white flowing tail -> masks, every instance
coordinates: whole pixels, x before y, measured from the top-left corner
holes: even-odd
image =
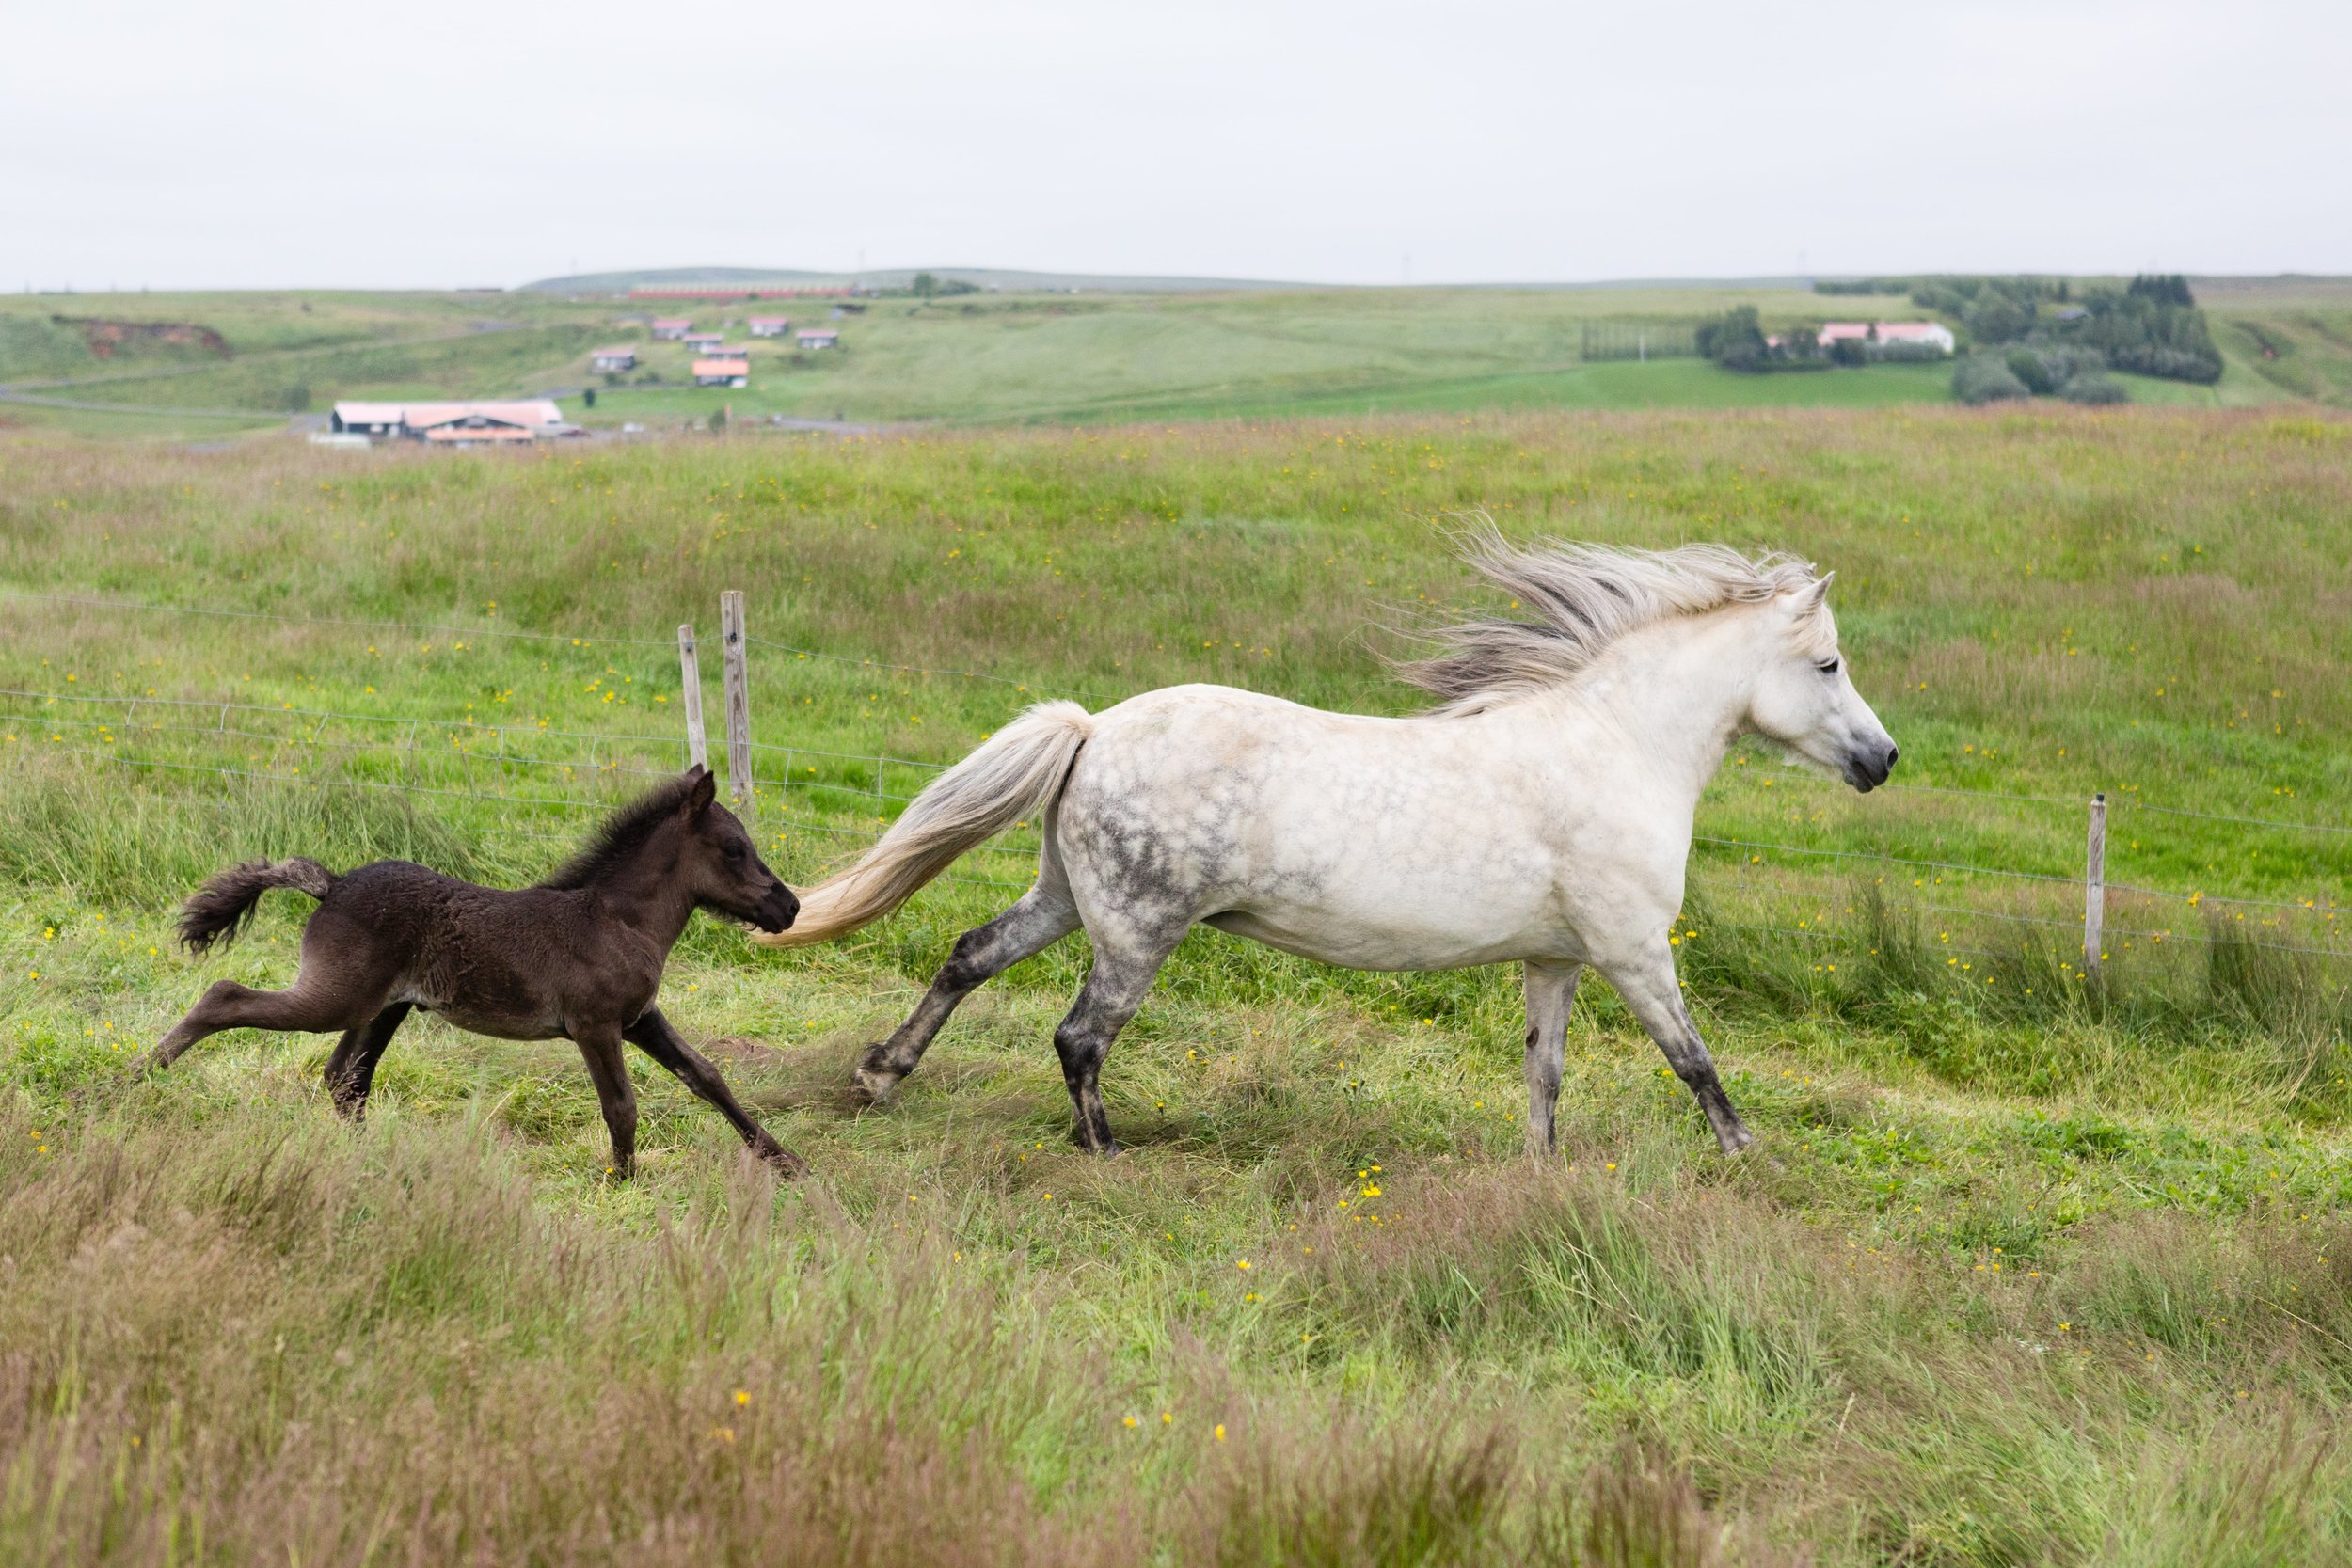
[[[783,933],[755,933],[754,941],[769,946],[798,946],[849,933],[892,911],[964,853],[1004,829],[1041,811],[1062,787],[1073,757],[1092,730],[1092,718],[1077,703],[1059,701],[1035,705],[924,788],[880,840],[853,864],[810,890],[795,890],[802,903],[794,925]]]

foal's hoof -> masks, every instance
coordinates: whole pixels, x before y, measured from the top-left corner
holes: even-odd
[[[771,1138],[764,1136],[752,1151],[785,1179],[797,1179],[807,1174],[809,1167],[806,1162]]]

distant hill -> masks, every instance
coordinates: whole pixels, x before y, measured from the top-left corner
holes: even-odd
[[[919,272],[1001,292],[1177,293],[1420,288],[1464,288],[1502,292],[1808,290],[1812,279],[1789,276],[1723,278],[1632,278],[1514,281],[1463,284],[1434,281],[1422,285],[1337,285],[1306,281],[1173,276],[1078,274],[987,267],[938,266],[831,272],[789,269],[705,266],[644,269],[558,277],[519,285],[518,290],[564,294],[622,294],[634,288],[726,287],[755,290],[766,283],[778,289],[858,286],[889,290],[906,289]]]
[[[831,272],[788,269],[705,266],[634,270],[554,277],[519,285],[521,290],[565,294],[623,293],[633,288],[739,287],[753,290],[765,283],[783,288],[859,286],[879,289],[906,289],[917,274],[925,271],[943,280],[961,280],[981,289],[1012,292],[1180,293],[1300,289],[1319,286],[1296,282],[1164,276],[1085,275],[984,267],[939,266]]]

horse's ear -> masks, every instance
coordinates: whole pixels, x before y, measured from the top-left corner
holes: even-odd
[[[1836,572],[1833,569],[1799,591],[1795,602],[1795,608],[1801,614],[1813,612],[1825,604],[1828,591]]]
[[[681,803],[681,814],[690,817],[705,812],[713,804],[715,798],[715,778],[709,771],[698,766],[690,770],[689,777],[693,780]]]

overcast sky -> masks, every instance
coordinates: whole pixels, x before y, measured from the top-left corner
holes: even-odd
[[[0,22],[0,288],[504,285],[571,271],[711,263],[814,269],[952,264],[1365,282],[1540,280],[1924,270],[2352,272],[2352,7],[2344,0],[1629,0],[1507,4],[1490,0],[891,0],[868,6],[575,0],[560,5],[337,5],[294,0],[26,0]]]

